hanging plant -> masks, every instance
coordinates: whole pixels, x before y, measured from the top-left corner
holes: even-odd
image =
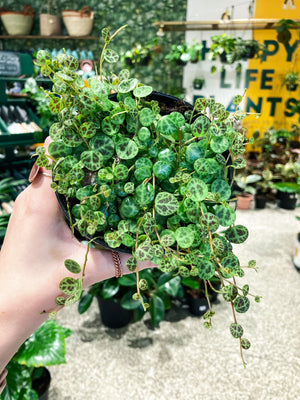
[[[234,253],[233,245],[244,243],[249,233],[247,228],[236,221],[235,209],[230,206],[232,179],[235,171],[246,166],[242,157],[247,140],[245,135],[234,129],[235,123],[246,116],[238,107],[243,96],[235,95],[236,112],[230,115],[223,104],[215,102],[213,98],[199,98],[193,106],[177,98],[159,93],[130,76],[127,69],[111,75],[103,71],[103,62],[116,63],[118,56],[108,45],[118,31],[112,36],[106,27],[101,33],[105,43],[100,60],[99,76],[88,79],[88,88],[75,72],[79,62],[73,57],[60,53],[53,60],[48,52],[42,50],[37,53],[37,62],[53,83],[49,108],[59,116],[48,132],[52,139],[46,155],[43,147],[37,147],[37,165],[52,169],[53,181],[52,185],[63,208],[71,229],[89,240],[85,262],[81,265],[75,260],[66,260],[65,265],[68,270],[79,274],[78,279],[67,277],[59,284],[63,294],[57,299],[58,306],[69,305],[80,298],[90,243],[97,242],[107,248],[130,253],[126,268],[136,273],[137,289],[132,298],[141,302],[145,310],[150,306],[143,292],[148,286],[139,279],[138,262],[148,260],[157,265],[161,271],[184,277],[196,276],[205,281],[206,288],[211,287],[211,279],[219,278],[221,283],[219,291],[232,310],[233,316],[229,324],[231,334],[238,340],[243,358],[243,349],[250,348],[250,341],[243,336],[243,329],[237,321],[237,314],[249,310],[251,296],[257,302],[261,299],[250,292],[247,284],[237,284],[236,277],[243,278],[247,269],[257,269],[252,259],[245,266]],[[204,327],[211,328],[214,313],[209,302],[209,310],[204,316]]]

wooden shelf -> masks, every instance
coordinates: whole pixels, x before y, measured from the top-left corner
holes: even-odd
[[[228,30],[255,30],[276,29],[277,22],[281,19],[234,19],[236,20],[223,21],[219,20],[197,21],[158,21],[153,24],[163,31],[189,31],[193,30],[198,31],[221,30],[221,31]],[[300,29],[300,19],[294,19],[293,21],[298,24],[288,29]]]
[[[69,35],[63,36],[51,36],[31,35],[0,35],[0,40],[7,39],[15,40],[18,39],[42,40],[40,39],[48,40],[54,40],[52,39],[59,40],[99,40],[99,37],[95,36],[78,36],[80,37],[74,36],[67,36]]]

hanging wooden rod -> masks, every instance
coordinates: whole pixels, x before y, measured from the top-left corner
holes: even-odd
[[[158,21],[153,24],[163,31],[180,31],[195,30],[199,31],[212,30],[251,30],[276,29],[278,21],[281,19],[233,19],[235,20],[223,21],[219,20],[183,21]],[[297,25],[293,26],[289,29],[300,29],[300,19],[292,19]]]

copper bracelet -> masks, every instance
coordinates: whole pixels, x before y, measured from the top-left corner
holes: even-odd
[[[111,252],[112,254],[113,262],[115,270],[115,277],[118,278],[122,276],[123,274],[121,262],[119,254],[117,251],[113,251]]]

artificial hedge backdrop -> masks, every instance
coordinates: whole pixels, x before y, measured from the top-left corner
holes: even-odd
[[[56,2],[60,10],[69,9],[80,10],[82,6],[89,5],[94,12],[94,27],[91,35],[101,37],[101,28],[110,27],[112,32],[116,30],[121,26],[126,24],[129,26],[117,36],[112,46],[120,55],[131,49],[137,44],[144,44],[156,38],[157,28],[152,24],[159,20],[173,20],[184,21],[186,17],[186,10],[187,4],[186,0],[150,0],[146,1],[134,0],[80,0],[76,1],[60,0]],[[180,32],[166,33],[162,40],[162,52],[153,56],[152,60],[148,66],[134,66],[132,73],[145,83],[150,83],[157,90],[177,95],[182,94],[182,67],[172,65],[168,62],[164,61],[164,57],[168,52],[172,43],[179,43],[184,41],[184,33]],[[34,52],[39,49],[51,49],[71,48],[71,50],[92,50],[96,58],[99,56],[103,41],[77,40],[46,40],[10,40],[0,41],[1,48],[6,50]],[[41,5],[47,2],[43,0],[24,0],[16,2],[15,0],[0,0],[0,6],[10,9],[17,7],[21,10],[24,4],[29,3],[33,7],[35,12],[33,29],[31,35],[39,35],[39,16]],[[1,35],[6,33],[1,24]],[[62,22],[63,35],[67,34]]]

